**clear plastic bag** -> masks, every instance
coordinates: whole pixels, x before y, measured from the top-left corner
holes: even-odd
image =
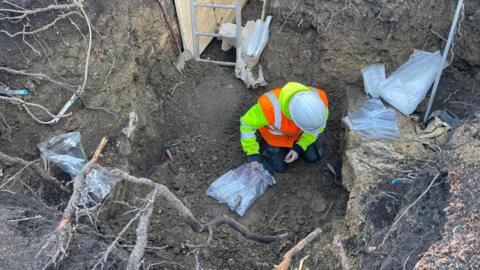
[[[361,135],[364,140],[400,140],[400,134],[397,123],[396,112],[385,107],[380,99],[368,99],[357,112],[349,113],[347,117],[350,127]]]
[[[380,92],[379,85],[386,80],[385,69],[385,65],[383,64],[376,64],[365,67],[361,70],[363,78],[365,91],[367,95],[371,97],[376,98],[380,97]]]
[[[72,179],[79,174],[88,161],[81,144],[81,137],[79,132],[73,132],[57,136],[39,144],[38,147],[43,157],[54,163],[61,169],[69,174]],[[115,182],[114,180],[104,175],[96,170],[92,170],[87,176],[85,182],[86,184],[85,189],[81,191],[81,197],[78,205],[85,205],[89,202],[95,202],[97,198],[101,199],[105,198],[110,192]]]
[[[434,81],[441,64],[442,57],[439,51],[432,53],[420,50],[415,50],[408,61],[387,78],[384,82],[380,83],[379,89],[380,89],[382,99],[389,103],[401,112],[406,115],[413,113],[418,105],[423,100]]]
[[[262,168],[258,170],[252,170],[249,166],[249,164],[245,164],[234,170],[231,170],[223,175],[211,184],[207,191],[207,195],[211,196],[218,200],[221,203],[227,203],[230,209],[234,211],[242,217],[249,207],[254,203],[256,199],[264,193],[268,187],[276,183],[274,177],[266,170]]]

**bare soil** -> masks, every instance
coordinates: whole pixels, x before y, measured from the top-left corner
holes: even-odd
[[[285,251],[317,227],[323,230],[321,238],[301,255],[307,269],[339,269],[337,259],[328,246],[337,232],[342,230],[348,195],[327,168],[329,162],[339,175],[342,164],[343,131],[340,120],[346,113],[346,89],[362,89],[360,69],[369,64],[385,61],[390,71],[399,66],[415,48],[431,49],[440,47],[441,39],[429,30],[446,33],[449,22],[432,19],[439,16],[450,17],[453,4],[444,3],[433,5],[436,1],[414,1],[403,6],[403,1],[384,1],[380,4],[363,1],[273,1],[271,11],[274,16],[269,43],[260,61],[269,85],[266,89],[250,90],[234,77],[233,69],[212,65],[188,62],[184,71],[180,73],[173,64],[177,58],[155,1],[128,1],[88,1],[87,10],[96,29],[89,84],[82,101],[72,106],[73,116],[52,127],[36,125],[24,112],[9,104],[2,105],[0,111],[6,120],[1,125],[0,148],[3,152],[30,160],[38,159],[36,144],[52,136],[74,130],[80,130],[87,155],[91,153],[102,136],[109,136],[109,143],[102,159],[103,164],[128,170],[134,175],[146,177],[166,185],[204,222],[220,215],[234,215],[227,207],[206,196],[209,184],[225,172],[246,162],[239,141],[239,118],[262,93],[293,80],[325,89],[331,104],[331,116],[322,139],[326,150],[326,157],[314,165],[300,161],[289,167],[287,173],[276,176],[277,184],[267,190],[239,221],[254,231],[268,234],[288,232],[290,237],[282,242],[266,245],[248,241],[232,230],[225,228],[217,229],[209,246],[200,248],[190,246],[205,243],[207,236],[194,233],[164,201],[159,200],[151,222],[149,246],[168,246],[163,250],[148,249],[145,264],[159,263],[149,269],[194,269],[196,250],[199,262],[204,269],[269,269],[280,260]],[[478,100],[476,84],[480,63],[480,54],[469,38],[479,31],[474,26],[480,17],[471,10],[479,4],[468,0],[461,36],[455,48],[455,59],[442,82],[438,100],[457,101],[453,109],[460,115],[467,115],[469,104]],[[85,256],[72,256],[61,266],[67,269],[86,269],[111,239],[97,234],[115,235],[132,216],[129,207],[116,201],[125,200],[131,204],[141,203],[146,190],[126,184],[118,184],[112,196],[106,202],[93,229],[86,229],[78,238],[79,243],[96,242],[98,246],[83,249]],[[81,80],[82,37],[71,30],[71,25],[65,23],[58,26],[60,34],[41,37],[51,57],[60,56],[53,71],[58,77],[74,81]],[[0,81],[20,87],[23,82],[34,86],[30,100],[58,109],[69,93],[54,91],[51,84],[16,76],[0,75]],[[55,219],[68,197],[39,182],[35,175],[27,170],[21,177],[52,209],[44,215]],[[25,63],[16,45],[4,39],[0,43],[11,54],[1,58],[5,64],[20,69],[39,70],[50,65],[48,59],[39,57]],[[373,205],[370,210],[379,230],[392,223],[395,213],[382,213]],[[259,17],[261,8],[260,1],[250,1],[244,12],[244,20]],[[111,269],[121,269],[127,258],[127,247],[115,253],[110,265]],[[232,53],[219,52],[219,43],[215,40],[204,54],[213,58],[232,57]],[[368,257],[365,269],[384,264],[385,255]],[[43,234],[55,226],[55,222],[41,223],[35,221],[36,233]],[[445,186],[438,186],[438,200],[432,206],[438,212],[446,195]],[[32,196],[32,192],[16,180],[9,189]],[[353,240],[348,246],[354,251],[363,250],[365,242]],[[413,238],[425,235],[426,224],[411,232]],[[131,229],[121,244],[131,245],[135,233]],[[0,191],[0,204],[10,200],[12,196]],[[13,175],[19,168],[3,168],[4,175]],[[128,136],[122,131],[132,123],[136,126]],[[25,269],[25,265],[10,263],[8,269]],[[34,54],[24,45],[20,45],[27,58]],[[21,254],[11,253],[8,261],[19,260]],[[168,161],[165,154],[167,149],[173,153],[174,161]],[[54,174],[62,180],[68,177],[55,169]],[[437,230],[431,237],[432,242],[440,234]],[[379,200],[380,209],[389,202]],[[17,227],[14,232],[21,234],[23,230]],[[411,266],[418,256],[412,256]],[[424,248],[413,251],[418,255]],[[470,54],[465,53],[466,48],[472,49]],[[174,6],[168,5],[172,15]],[[72,40],[68,45],[61,40]],[[398,209],[400,202],[391,207]],[[79,22],[82,30],[87,29]]]

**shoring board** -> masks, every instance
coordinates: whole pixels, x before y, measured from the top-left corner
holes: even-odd
[[[221,23],[231,23],[235,18],[235,10],[224,9],[202,8],[198,7],[197,10],[197,32],[216,32]],[[181,33],[184,50],[188,50],[193,53],[193,35],[191,21],[191,13],[190,0],[175,0],[175,5]],[[197,3],[208,4],[227,4],[231,5],[235,4],[235,0],[197,0]],[[200,54],[206,48],[213,38],[214,37],[202,37],[199,38],[199,44]],[[243,8],[248,0],[242,0],[242,6]]]

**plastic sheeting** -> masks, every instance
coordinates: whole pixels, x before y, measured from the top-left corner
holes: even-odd
[[[218,200],[219,202],[228,204],[231,210],[234,211],[241,216],[243,216],[250,206],[254,203],[256,199],[264,193],[268,187],[276,183],[274,177],[266,170],[262,168],[258,170],[252,170],[249,166],[249,164],[245,164],[234,170],[231,170],[223,175],[211,184],[207,191],[207,195],[211,196]]]
[[[81,144],[81,136],[79,132],[73,132],[57,136],[39,144],[38,147],[43,157],[57,165],[61,169],[70,175],[72,179],[79,174],[88,161]],[[96,170],[92,170],[87,176],[85,182],[86,184],[84,190],[81,191],[81,197],[79,201],[79,205],[86,205],[90,202],[95,203],[97,199],[103,199],[109,194],[115,183],[114,179],[109,178]]]
[[[361,70],[364,82],[364,84],[365,92],[371,97],[376,98],[380,97],[380,90],[379,85],[386,80],[385,69],[385,65],[381,64],[376,64],[368,66]]]
[[[256,88],[262,86],[266,86],[267,84],[264,79],[261,66],[256,68],[262,52],[266,46],[269,36],[269,27],[272,20],[272,16],[268,16],[265,21],[260,20],[252,21],[248,21],[246,25],[242,28],[241,47],[242,57],[236,61],[235,71],[236,77],[242,80],[248,88]],[[235,25],[230,23],[221,24],[219,33],[225,35],[235,35]],[[228,39],[223,39],[222,44],[222,50],[229,50],[234,45],[234,40]]]
[[[383,82],[381,82],[379,86],[382,99],[389,103],[401,112],[406,115],[413,113],[417,107],[425,97],[427,93],[434,81],[441,64],[442,58],[441,53],[438,51],[432,53],[420,50],[415,50],[413,54],[410,56],[409,60],[393,73]]]
[[[371,97],[377,98],[380,97],[401,112],[406,115],[413,113],[417,107],[425,97],[427,93],[434,81],[441,64],[442,57],[439,51],[432,53],[420,50],[414,50],[408,61],[399,68],[387,78],[385,78],[385,66],[380,64],[372,65],[362,69],[362,73],[364,81],[365,92]]]
[[[248,21],[245,27],[242,32],[242,39],[241,43],[242,47],[242,57],[247,65],[248,67],[252,68],[258,63],[260,56],[266,45],[268,41],[269,35],[269,27],[272,20],[272,16],[268,16],[264,21],[260,20],[252,21]]]
[[[351,129],[359,133],[364,140],[400,140],[400,134],[397,122],[396,112],[393,110],[385,107],[380,99],[368,99],[357,112],[349,113],[347,117],[347,123],[350,125]]]

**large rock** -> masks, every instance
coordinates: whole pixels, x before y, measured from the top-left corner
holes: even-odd
[[[416,138],[415,131],[415,124],[402,114],[397,113],[397,121],[401,135],[401,141],[387,141],[383,140],[365,141],[361,139],[360,135],[351,130],[346,132],[345,141],[345,150],[342,171],[342,182],[345,187],[350,193],[346,216],[346,224],[349,230],[353,233],[357,233],[362,230],[370,227],[372,230],[376,221],[371,220],[373,217],[368,212],[365,206],[372,204],[377,204],[386,193],[379,192],[378,187],[388,185],[391,180],[397,177],[402,177],[413,171],[416,160],[422,160],[428,157],[428,153],[421,142]],[[349,91],[348,105],[349,111],[356,111],[367,98],[361,91]],[[391,214],[387,204],[378,207],[383,207],[386,214]]]
[[[415,135],[415,124],[402,114],[397,113],[397,121],[401,136],[401,141],[387,141],[383,140],[363,141],[358,133],[350,130],[346,131],[345,138],[345,149],[342,170],[342,183],[350,193],[345,220],[347,238],[354,239],[354,246],[366,248],[365,244],[369,242],[371,235],[392,223],[398,211],[400,201],[392,199],[390,181],[395,178],[405,177],[416,170],[419,160],[424,160],[430,155]],[[348,91],[348,111],[356,111],[367,98],[362,91]],[[350,253],[349,258],[352,269],[361,269],[359,257],[355,254]]]

